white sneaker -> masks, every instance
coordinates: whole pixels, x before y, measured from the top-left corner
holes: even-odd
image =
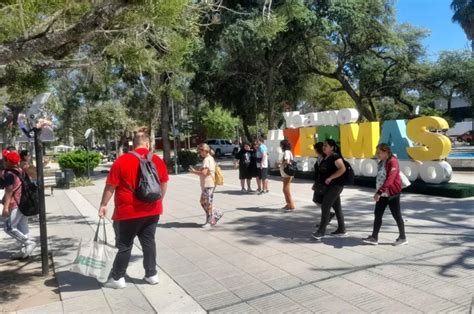
[[[25,255],[25,249],[22,247],[19,252],[13,253],[10,257],[10,259],[15,260],[20,260],[26,258],[24,257]]]
[[[144,280],[151,285],[155,285],[159,283],[159,279],[158,275],[153,275],[155,276],[148,277],[144,277]]]
[[[207,222],[200,227],[206,229],[207,229],[211,227],[211,224],[208,222]]]
[[[113,280],[115,279],[111,278],[106,282],[102,285],[104,285],[104,287],[115,289],[122,289],[126,288],[126,285],[125,278],[123,277],[118,280]]]
[[[30,241],[28,241],[25,248],[23,258],[27,258],[27,257],[31,256],[31,255],[36,247],[37,246],[36,242]]]

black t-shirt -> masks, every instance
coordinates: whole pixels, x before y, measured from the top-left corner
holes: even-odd
[[[335,163],[336,161],[342,157],[335,153],[333,153],[333,154],[322,160],[319,166],[318,177],[320,183],[324,183],[327,178],[328,178],[335,173],[338,169]],[[341,175],[341,176],[331,181],[330,185],[344,185],[344,175]]]
[[[252,153],[253,152],[242,149],[236,154],[236,159],[239,160],[239,167],[242,168],[247,168],[249,167],[251,162]]]

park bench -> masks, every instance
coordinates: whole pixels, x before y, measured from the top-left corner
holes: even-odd
[[[45,192],[48,187],[49,189],[50,187],[51,191],[50,195],[53,196],[54,194],[54,189],[57,185],[56,177],[54,172],[48,171],[44,171],[44,186]]]

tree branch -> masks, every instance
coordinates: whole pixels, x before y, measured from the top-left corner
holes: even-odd
[[[0,45],[0,65],[4,65],[16,61],[35,56],[39,54],[57,58],[65,55],[77,47],[85,40],[92,36],[95,30],[102,28],[123,11],[126,7],[131,5],[129,0],[113,0],[99,6],[93,11],[84,15],[80,21],[64,30],[54,33],[41,33],[33,38],[21,38],[11,42]]]

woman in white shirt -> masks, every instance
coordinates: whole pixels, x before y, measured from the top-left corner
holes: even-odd
[[[283,158],[280,163],[280,173],[283,180],[283,192],[286,200],[286,204],[282,209],[289,211],[294,211],[295,207],[291,193],[291,183],[293,176],[288,175],[285,171],[285,167],[291,163],[294,159],[293,155],[291,151],[291,145],[288,140],[284,140],[279,143],[283,152]]]
[[[206,144],[200,144],[198,147],[199,154],[203,159],[202,167],[198,170],[190,167],[190,172],[200,177],[201,195],[200,199],[200,203],[206,215],[206,221],[202,227],[207,228],[216,224],[223,214],[218,210],[214,208],[213,204],[215,185],[215,175],[216,163],[213,157],[213,153],[210,147]]]

